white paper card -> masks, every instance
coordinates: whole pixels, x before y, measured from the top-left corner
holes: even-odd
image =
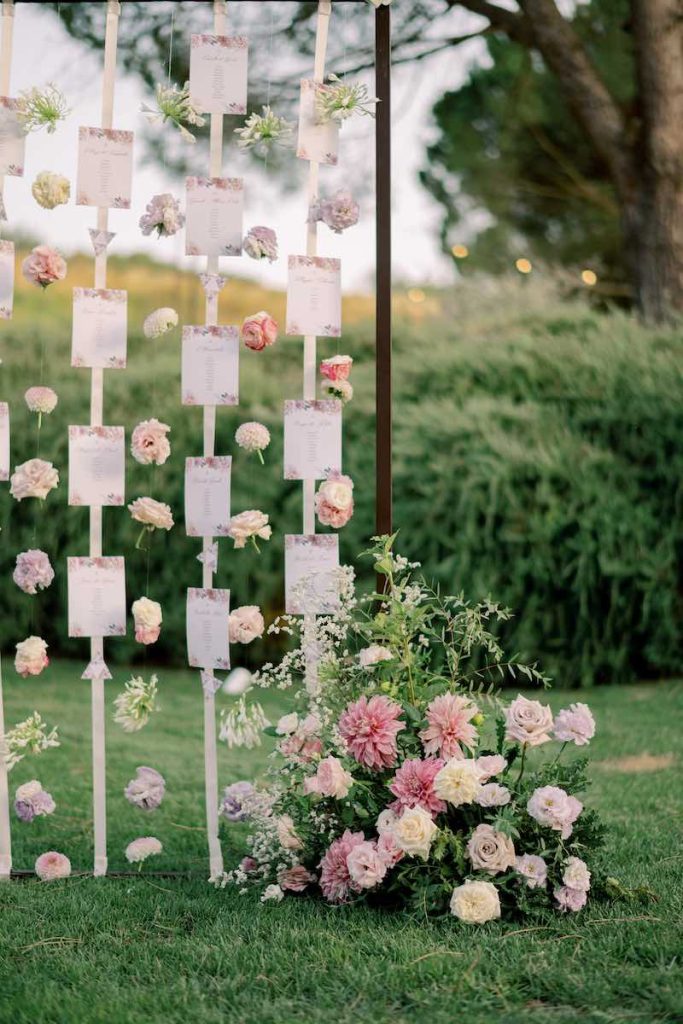
[[[188,661],[190,666],[206,669],[230,669],[229,647],[229,627],[230,591],[221,589],[187,588],[186,622]]]
[[[9,405],[5,402],[0,402],[0,481],[8,481],[10,473],[10,428]]]
[[[124,636],[126,631],[125,568],[124,557],[69,557],[67,561],[68,567],[68,637],[93,637]]]
[[[129,131],[98,128],[79,127],[79,135],[76,204],[96,207],[129,209],[131,201],[133,141],[133,132]]]
[[[239,389],[239,331],[237,327],[224,325],[217,326],[207,325],[203,326],[184,326],[182,334],[182,354],[181,377],[182,405],[237,405]]]
[[[339,559],[338,536],[330,534],[311,535],[285,535],[285,573],[286,613],[291,614],[334,614],[339,608]]]
[[[12,317],[13,303],[15,256],[14,243],[7,240],[0,240],[0,318],[7,319]]]
[[[288,274],[286,320],[286,334],[293,335],[339,337],[341,333],[341,261],[335,258],[299,256],[290,255],[288,259]]]
[[[195,537],[227,536],[230,521],[231,456],[206,457],[186,458],[185,469],[185,522],[187,535]]]
[[[91,426],[70,426],[69,427],[69,506],[120,506],[124,505],[125,479],[125,440],[123,427]]]
[[[0,175],[24,176],[25,145],[26,135],[17,118],[18,100],[14,98],[0,96]]]
[[[244,191],[242,178],[217,178],[187,177],[186,182],[186,255],[239,256],[242,251]]]
[[[75,367],[106,368],[122,369],[126,367],[127,347],[127,292],[122,290],[74,288],[73,295],[72,348],[71,365]]]
[[[192,34],[191,39],[190,64],[190,101],[198,112],[220,114],[245,114],[247,99],[247,77],[248,41],[246,37],[208,34]]]
[[[325,479],[330,471],[341,471],[342,453],[342,403],[335,399],[315,401],[298,400],[285,402],[284,421],[284,479],[314,480]]]
[[[301,85],[297,148],[296,154],[299,158],[331,165],[337,165],[338,153],[339,125],[335,122],[319,123],[316,108],[316,93],[325,88],[325,86],[310,79],[303,79]]]

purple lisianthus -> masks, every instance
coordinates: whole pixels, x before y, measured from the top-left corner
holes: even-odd
[[[228,821],[235,822],[247,820],[248,812],[244,807],[245,801],[255,793],[253,784],[245,780],[241,780],[226,787],[219,808],[219,813]]]
[[[309,222],[322,221],[335,233],[340,233],[358,223],[359,215],[359,205],[353,198],[350,191],[345,188],[341,188],[332,197],[320,199],[313,204],[310,210]]]
[[[124,791],[125,798],[135,806],[146,811],[152,811],[159,807],[165,795],[165,781],[162,775],[152,767],[140,766],[136,770],[136,777],[129,782]]]
[[[145,214],[140,218],[139,224],[143,234],[147,236],[156,231],[159,237],[164,236],[172,236],[184,225],[185,218],[180,209],[179,202],[169,193],[154,195],[147,205]]]
[[[266,258],[271,262],[277,259],[278,252],[277,237],[275,231],[265,226],[255,226],[248,231],[243,241],[243,249],[246,254],[252,258],[258,260]]]
[[[14,809],[18,819],[29,824],[36,817],[52,814],[56,806],[52,796],[43,789],[41,783],[37,780],[32,780],[16,788],[15,796]]]

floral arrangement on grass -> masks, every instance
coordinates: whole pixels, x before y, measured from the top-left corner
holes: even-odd
[[[584,805],[586,757],[569,757],[566,747],[586,747],[596,726],[587,705],[575,703],[554,717],[544,702],[519,695],[511,700],[496,691],[496,683],[517,679],[525,686],[547,687],[550,681],[535,667],[506,656],[495,634],[511,613],[489,600],[474,604],[459,596],[442,596],[415,573],[418,566],[393,552],[393,537],[377,538],[370,552],[374,570],[385,579],[382,591],[357,600],[350,570],[340,570],[340,610],[334,617],[318,616],[313,639],[309,633],[277,666],[267,665],[253,678],[256,686],[296,690],[296,710],[263,731],[278,738],[262,789],[240,791],[239,817],[251,820],[248,855],[237,869],[215,881],[217,885],[260,886],[263,901],[278,901],[291,893],[321,894],[330,904],[369,900],[481,924],[494,918],[581,910],[592,891],[610,889],[595,859],[604,831],[596,813]],[[311,643],[320,654],[316,682],[302,685]],[[284,616],[269,629],[299,635],[302,620]],[[258,703],[253,717],[243,704],[240,718],[255,725],[263,717]]]

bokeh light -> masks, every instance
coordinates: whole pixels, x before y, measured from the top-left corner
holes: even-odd
[[[518,258],[515,263],[515,266],[518,271],[519,272],[526,275],[531,273],[533,268],[531,261],[526,258]]]

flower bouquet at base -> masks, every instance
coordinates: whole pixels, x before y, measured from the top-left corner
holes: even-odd
[[[237,868],[213,881],[219,886],[259,887],[262,902],[278,903],[299,893],[319,897],[332,904],[367,901],[434,915],[451,914],[462,922],[475,925],[499,918],[578,912],[595,896],[613,892],[598,861],[604,830],[596,812],[586,805],[586,758],[579,755],[594,737],[595,723],[586,704],[575,702],[554,716],[544,701],[497,692],[497,684],[511,682],[542,689],[550,683],[537,667],[506,656],[496,635],[511,613],[489,600],[477,603],[435,592],[417,573],[418,565],[393,552],[394,537],[376,538],[369,553],[374,571],[385,576],[384,592],[356,598],[351,570],[342,570],[340,609],[334,616],[317,616],[314,637],[297,617],[280,617],[269,630],[297,635],[301,642],[276,665],[267,665],[253,677],[257,687],[294,691],[294,710],[263,731],[278,738],[262,784],[240,796],[240,819],[251,823],[246,855]],[[316,684],[305,686],[307,653],[314,646],[319,658]]]

